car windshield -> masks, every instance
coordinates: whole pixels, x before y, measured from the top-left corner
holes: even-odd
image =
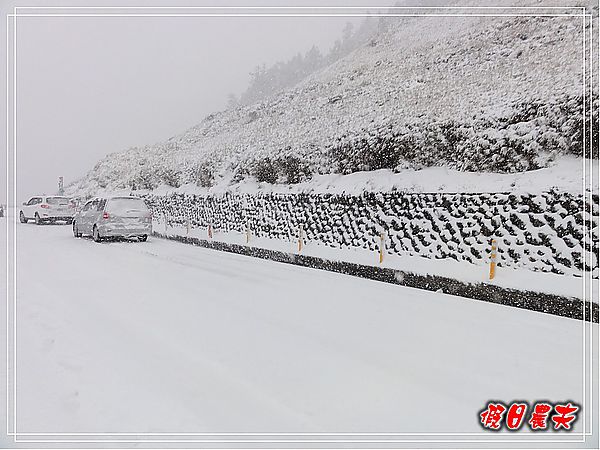
[[[126,213],[136,211],[148,211],[147,207],[143,200],[138,198],[113,198],[108,201],[106,210],[111,213],[118,214]]]
[[[70,201],[70,199],[66,197],[47,197],[47,200],[46,198],[48,204],[65,206],[69,205]]]

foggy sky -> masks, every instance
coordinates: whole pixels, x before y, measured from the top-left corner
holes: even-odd
[[[167,139],[198,123],[208,114],[225,108],[229,92],[239,94],[248,86],[249,73],[256,65],[264,63],[268,66],[277,61],[289,59],[299,52],[304,53],[315,43],[325,54],[349,20],[357,25],[360,19],[343,17],[229,17],[17,17],[17,201],[21,202],[31,195],[56,192],[57,176],[64,175],[66,184],[82,176],[106,154]],[[41,5],[30,2],[13,2],[2,6],[2,61],[6,59],[5,16],[16,6]],[[0,202],[6,202],[6,156],[0,159]],[[365,5],[364,1],[328,2],[328,5]],[[235,2],[236,5],[287,5],[283,3]],[[111,4],[110,3],[76,1],[76,6]],[[211,3],[188,2],[187,5],[204,6]],[[308,5],[316,3],[296,1],[292,5]],[[6,123],[5,109],[1,110],[2,123]],[[2,85],[6,85],[6,73],[2,71]],[[383,1],[378,6],[394,3]],[[67,10],[63,13],[83,12]],[[143,6],[153,5],[144,1]]]

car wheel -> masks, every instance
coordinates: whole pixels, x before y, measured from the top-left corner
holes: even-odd
[[[146,242],[148,238],[148,235],[143,235],[139,237],[139,241],[144,242]]]
[[[23,211],[20,211],[19,218],[21,223],[27,223],[28,220],[27,219],[24,215]]]
[[[73,222],[73,233],[74,237],[79,238],[83,235],[78,231],[77,223],[75,222]]]
[[[35,213],[35,222],[37,225],[41,225],[42,223],[42,222],[41,218],[40,218],[38,213]]]
[[[97,242],[101,242],[101,238],[102,239],[99,233],[98,229],[96,225],[94,225],[92,235],[94,241]]]

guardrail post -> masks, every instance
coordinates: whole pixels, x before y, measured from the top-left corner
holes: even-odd
[[[299,227],[298,238],[298,251],[299,253],[302,251],[303,245],[304,236],[303,235],[303,227],[300,223]]]
[[[250,224],[251,223],[247,222],[246,227],[246,243],[248,244],[250,240]]]
[[[495,239],[492,239],[491,244],[491,255],[490,259],[489,278],[490,280],[494,279],[495,275],[496,266],[497,254],[497,243]]]
[[[208,224],[207,231],[208,238],[211,239],[213,238],[213,234],[212,225],[210,224]]]
[[[380,236],[379,255],[379,263],[382,264],[384,259],[385,247],[385,233],[383,232],[381,232]]]

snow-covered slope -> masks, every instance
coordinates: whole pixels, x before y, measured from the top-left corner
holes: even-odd
[[[382,32],[368,44],[327,68],[310,76],[292,89],[277,93],[262,102],[209,115],[200,124],[167,141],[108,155],[70,190],[82,194],[93,194],[106,189],[153,189],[161,185],[176,186],[191,184],[205,187],[229,185],[244,180],[278,183],[298,183],[317,175],[388,169],[396,171],[432,166],[468,171],[519,172],[547,166],[558,153],[581,154],[583,76],[582,63],[582,41],[584,30],[581,17],[424,17],[395,19],[390,29]],[[595,121],[597,130],[597,96],[595,92]],[[597,27],[597,9],[593,21]]]

